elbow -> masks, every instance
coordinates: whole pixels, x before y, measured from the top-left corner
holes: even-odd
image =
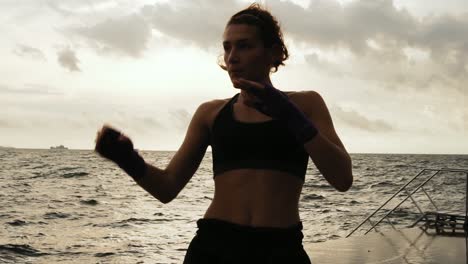
[[[177,196],[179,192],[177,188],[175,183],[170,175],[166,170],[165,173],[165,180],[162,185],[161,185],[159,190],[158,197],[154,196],[162,203],[167,204],[174,200]]]
[[[336,189],[341,192],[345,192],[349,190],[352,187],[353,183],[353,177],[351,169],[349,172],[347,172],[341,180],[340,183],[335,186]]]
[[[352,187],[353,181],[352,175],[350,178],[351,179],[345,180],[340,184],[334,187],[340,192],[345,192],[349,190]]]
[[[164,204],[166,204],[170,203],[173,199],[159,199],[160,202]]]
[[[353,176],[351,167],[349,162],[349,166],[333,171],[328,174],[323,174],[332,187],[334,187],[337,191],[341,192],[345,192],[349,190],[352,186],[353,182]]]
[[[352,165],[351,159],[348,154],[347,164],[348,163],[346,167],[347,167],[346,171],[344,172],[344,176],[341,181],[339,185],[340,186],[336,186],[336,189],[341,192],[345,192],[349,190],[352,187],[353,183]]]
[[[161,203],[166,204],[167,204],[174,200],[176,196],[174,195],[168,195],[170,194],[166,195],[157,197],[154,198],[157,198]]]
[[[330,185],[340,192],[345,192],[349,190],[352,186],[353,182],[353,176],[351,172],[347,173],[340,172],[336,172],[333,176],[328,174],[326,176],[324,173],[325,178],[329,183]]]
[[[157,198],[161,203],[166,204],[170,203],[173,199],[169,197],[164,197],[160,196],[162,197],[154,197]]]
[[[148,193],[152,195],[155,199],[164,204],[167,204],[171,202],[177,196],[173,194],[169,191],[169,190],[161,188],[160,189],[156,189],[152,188],[153,189],[145,188],[148,192]]]
[[[166,191],[163,195],[159,195],[159,197],[156,197],[161,203],[166,204],[170,203],[172,201],[177,197],[178,193]]]

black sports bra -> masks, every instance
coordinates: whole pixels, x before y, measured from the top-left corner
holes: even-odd
[[[226,171],[243,168],[262,169],[270,169],[288,172],[304,181],[308,163],[309,156],[302,144],[298,143],[293,135],[287,129],[283,122],[275,119],[263,122],[251,123],[242,122],[235,120],[233,112],[233,106],[239,96],[239,92],[222,108],[216,117],[213,124],[211,138],[211,142],[214,177]]]

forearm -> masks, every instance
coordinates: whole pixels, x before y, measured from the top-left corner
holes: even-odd
[[[235,87],[240,87],[259,98],[261,102],[254,102],[249,105],[264,114],[283,121],[288,130],[292,133],[298,142],[303,145],[317,167],[328,182],[339,191],[347,191],[351,186],[353,181],[351,160],[348,154],[342,145],[338,145],[333,142],[340,142],[339,138],[335,134],[330,115],[326,106],[319,94],[314,92],[305,94],[306,99],[302,99],[303,101],[308,100],[306,105],[310,106],[308,113],[314,113],[314,118],[309,117],[291,101],[287,95],[279,90],[268,84],[263,84],[250,81],[241,78],[235,81]],[[318,121],[323,130],[327,131],[327,136],[321,134],[312,120]],[[336,140],[329,140],[330,137],[336,137]]]
[[[172,185],[168,174],[166,170],[160,169],[146,162],[146,168],[145,175],[140,179],[135,182],[154,197],[163,203],[169,203],[173,198]]]
[[[96,141],[95,151],[105,158],[115,163],[137,182],[140,186],[157,199],[163,203],[169,203],[175,196],[175,185],[171,179],[171,177],[167,170],[162,170],[145,162],[142,156],[134,149],[132,141],[126,136],[119,131],[109,126],[105,125],[98,133]]]
[[[318,133],[313,139],[305,143],[304,146],[309,155],[320,172],[329,183],[338,190],[343,192],[348,190],[351,186],[353,182],[351,158],[346,151],[329,140],[325,137]]]

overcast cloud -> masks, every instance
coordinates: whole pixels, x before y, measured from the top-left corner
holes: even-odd
[[[108,122],[120,128],[140,142],[142,147],[173,149],[179,146],[196,106],[207,100],[227,97],[234,93],[228,78],[216,65],[216,60],[222,51],[222,36],[225,25],[230,16],[249,5],[249,1],[185,0],[100,0],[94,1],[72,0],[0,0],[0,30],[3,36],[0,46],[2,61],[0,65],[0,102],[9,114],[0,117],[3,138],[0,145],[45,147],[62,144],[72,147],[91,147],[95,132],[103,123]],[[353,1],[311,0],[309,5],[295,4],[295,0],[266,0],[266,6],[280,21],[292,58],[272,79],[281,89],[315,90],[325,98],[339,133],[346,145],[350,144],[354,152],[366,151],[425,152],[426,146],[397,145],[403,135],[408,142],[427,142],[433,151],[467,153],[468,109],[465,105],[468,99],[468,2],[459,0],[357,0]]]
[[[68,30],[85,38],[86,38],[94,49],[103,54],[115,52],[125,55],[136,57],[140,56],[147,47],[147,44],[151,36],[151,31],[150,27],[142,17],[135,14],[127,16],[114,18],[110,18],[94,25],[82,27],[75,27]]]
[[[373,132],[382,132],[387,133],[391,132],[395,130],[391,125],[383,120],[371,120],[354,110],[345,110],[339,107],[335,107],[333,110],[334,116],[336,116],[338,122],[343,122],[349,126],[355,128],[366,131]]]
[[[58,61],[61,66],[67,69],[72,72],[73,71],[81,71],[79,67],[78,66],[79,61],[74,51],[69,48],[63,48],[62,50],[58,51],[57,55],[58,57]]]
[[[288,1],[266,1],[267,6],[278,18],[288,38],[299,44],[304,44],[310,48],[320,49],[320,53],[304,53],[304,57],[309,64],[318,70],[339,78],[350,77],[373,81],[383,88],[392,89],[406,88],[421,89],[432,89],[436,88],[453,89],[462,94],[468,95],[465,85],[468,81],[468,16],[445,14],[440,14],[419,18],[403,8],[397,8],[393,0],[366,0],[352,1],[343,5],[334,0],[324,1],[315,0],[306,8]],[[78,27],[72,27],[67,30],[85,38],[95,50],[102,54],[111,52],[136,57],[140,56],[147,48],[148,42],[152,36],[151,27],[169,37],[190,43],[204,50],[215,48],[220,45],[225,24],[234,11],[247,6],[248,3],[237,1],[222,2],[214,0],[201,0],[187,1],[178,0],[141,7],[140,12],[120,17],[109,18],[96,24]],[[53,1],[53,6],[58,7],[57,3]]]
[[[158,3],[154,5],[147,5],[142,8],[142,14],[146,16],[151,22],[153,27],[164,34],[174,38],[190,42],[203,49],[207,49],[221,45],[224,27],[228,19],[232,15],[234,10],[239,10],[247,6],[246,2],[232,1],[204,0],[187,1],[179,0],[176,0],[165,3]]]
[[[8,94],[29,95],[62,95],[64,94],[48,87],[42,86],[44,85],[30,84],[26,84],[22,86],[24,87],[11,87],[7,85],[3,84],[0,84],[0,95],[3,94]]]
[[[26,57],[37,60],[46,60],[45,56],[42,51],[36,48],[32,47],[26,45],[18,44],[15,50],[14,51],[15,54],[22,57]]]
[[[322,56],[313,53],[305,56],[313,66],[327,70],[331,74],[346,75],[380,82],[382,87],[389,88],[400,87],[404,84],[416,89],[432,88],[436,86],[457,90],[461,93],[467,95],[466,83],[468,79],[468,15],[461,15],[439,14],[420,19],[411,14],[405,9],[397,9],[392,0],[359,0],[342,5],[334,1],[313,1],[308,8],[303,8],[290,2],[272,1],[268,2],[273,12],[277,13],[290,37],[311,47],[321,49]],[[337,50],[350,54],[350,56],[339,58],[339,63],[330,62],[327,54],[333,53],[336,59]]]
[[[440,14],[419,18],[403,8],[398,9],[392,0],[368,0],[352,1],[343,5],[336,1],[311,1],[310,5],[306,8],[288,1],[267,1],[267,5],[279,19],[288,37],[298,44],[304,44],[322,51],[320,55],[315,53],[305,54],[305,58],[315,67],[338,77],[350,76],[375,81],[382,87],[394,89],[405,85],[415,89],[427,89],[442,86],[466,94],[465,84],[468,80],[468,15]],[[142,8],[142,13],[152,22],[152,26],[159,31],[174,38],[190,42],[205,50],[219,45],[224,27],[233,10],[238,10],[249,4],[235,1],[223,2],[213,0],[197,0],[193,1],[174,1],[162,4],[148,5]],[[341,52],[350,56],[335,58]],[[330,53],[338,62],[329,61]]]
[[[183,133],[187,130],[189,123],[191,119],[191,115],[187,110],[183,109],[175,109],[169,111],[170,119],[171,120],[173,120],[173,123],[176,128]]]

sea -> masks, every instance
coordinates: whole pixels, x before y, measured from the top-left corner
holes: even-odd
[[[213,196],[214,188],[211,152],[207,152],[197,172],[176,199],[170,203],[164,205],[147,193],[115,165],[101,158],[91,150],[12,149],[0,149],[0,263],[182,263],[187,248],[196,231],[196,221],[203,216]],[[353,165],[354,184],[348,192],[339,192],[332,188],[321,175],[310,160],[300,202],[300,215],[304,228],[303,244],[316,243],[343,238],[406,183],[424,169],[459,168],[468,169],[468,155],[355,154],[351,154]],[[393,212],[387,224],[380,228],[402,228],[412,224],[418,216],[419,208],[424,211],[433,210],[432,206],[437,206],[438,210],[465,215],[466,173],[441,172],[424,186],[424,190],[432,198],[433,205],[421,190],[413,195],[418,207],[409,199]],[[144,159],[162,169],[168,164],[175,152],[141,151]],[[430,175],[431,171],[423,171],[422,176]],[[404,195],[400,194],[396,198],[404,199]]]

